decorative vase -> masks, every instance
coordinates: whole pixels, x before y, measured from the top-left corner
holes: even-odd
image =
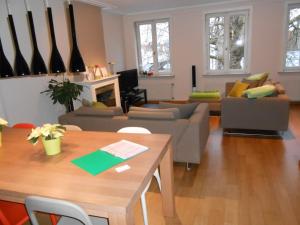
[[[50,156],[59,154],[61,151],[61,140],[60,138],[48,140],[46,140],[43,136],[42,140],[45,150],[46,154]]]

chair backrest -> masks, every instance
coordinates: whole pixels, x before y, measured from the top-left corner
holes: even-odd
[[[29,123],[18,123],[14,125],[13,124],[13,128],[17,128],[28,129],[33,129],[37,127],[33,124]]]
[[[147,134],[151,134],[151,132],[147,129],[143,127],[125,127],[120,129],[116,132],[121,133],[136,133]]]
[[[39,225],[38,221],[36,217],[35,212],[41,212],[54,214],[68,217],[73,218],[82,222],[83,224],[88,225],[93,225],[89,217],[81,207],[70,202],[62,200],[48,198],[36,196],[30,196],[25,199],[25,203],[27,211],[29,215],[32,225]]]
[[[66,129],[68,131],[82,131],[82,130],[79,126],[73,125],[63,125]]]

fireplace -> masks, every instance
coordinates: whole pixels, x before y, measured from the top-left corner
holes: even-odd
[[[102,102],[108,106],[121,106],[120,97],[119,84],[118,79],[118,75],[112,75],[112,76],[104,78],[98,80],[79,82],[76,83],[83,85],[83,91],[80,97],[81,101],[84,98],[91,102]],[[79,108],[81,106],[81,102],[76,100],[75,104],[75,108]]]
[[[115,96],[114,85],[115,84],[111,84],[109,85],[97,88],[95,90],[97,102],[101,102],[108,106],[116,106]]]

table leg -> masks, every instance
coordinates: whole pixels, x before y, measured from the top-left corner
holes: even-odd
[[[160,164],[160,170],[162,186],[162,195],[163,211],[165,216],[170,217],[174,217],[175,215],[175,210],[174,189],[174,184],[173,163],[173,153],[172,144],[170,143],[169,142],[168,149]]]
[[[133,225],[135,224],[133,210],[129,210],[131,211],[126,213],[128,214],[124,214],[110,213],[109,216],[108,221],[109,219],[109,225]]]

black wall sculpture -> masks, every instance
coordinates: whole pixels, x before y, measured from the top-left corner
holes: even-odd
[[[69,10],[70,20],[72,39],[73,47],[72,49],[70,62],[69,69],[72,72],[82,72],[86,71],[84,62],[78,47],[76,35],[75,21],[74,16],[73,5],[72,5],[69,0]]]

